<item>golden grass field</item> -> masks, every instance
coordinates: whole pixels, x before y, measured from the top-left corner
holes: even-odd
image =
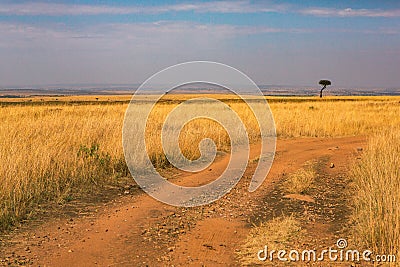
[[[34,211],[39,203],[52,202],[62,203],[71,199],[77,194],[87,194],[107,184],[113,183],[121,176],[127,175],[122,146],[122,129],[124,116],[130,96],[77,96],[75,97],[47,97],[27,99],[7,99],[8,102],[0,102],[0,180],[0,230],[6,229],[14,225]],[[361,162],[355,165],[351,174],[355,181],[354,215],[359,241],[381,251],[397,253],[400,246],[400,211],[397,206],[400,201],[400,162],[398,157],[400,150],[400,97],[327,97],[322,99],[311,97],[267,97],[274,116],[278,138],[305,137],[332,137],[360,135],[369,137],[370,142]],[[204,119],[188,123],[180,137],[180,146],[184,154],[191,159],[199,156],[198,143],[204,136],[213,139],[219,149],[229,150],[229,138],[223,128],[216,123]],[[158,168],[168,167],[168,163],[161,149],[160,133],[165,116],[181,101],[195,96],[193,95],[169,95],[154,109],[147,125],[147,149],[154,165]],[[259,138],[259,130],[254,117],[246,105],[232,96],[216,95],[214,97],[222,100],[240,115],[248,131],[250,142],[255,143]],[[152,96],[143,96],[143,105]],[[211,108],[200,105],[196,108]]]
[[[382,129],[380,133],[373,135],[370,139],[368,148],[360,162],[352,171],[352,176],[355,183],[354,191],[356,192],[354,200],[355,208],[353,216],[356,223],[356,236],[363,245],[369,245],[371,248],[380,253],[388,252],[395,255],[399,253],[400,243],[400,210],[398,205],[400,198],[400,133],[399,129],[386,130]]]

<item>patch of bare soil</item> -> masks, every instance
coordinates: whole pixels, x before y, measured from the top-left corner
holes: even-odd
[[[357,148],[365,145],[365,138],[358,137],[321,139],[317,138],[307,138],[278,140],[276,158],[267,179],[259,189],[252,193],[248,192],[249,181],[257,163],[255,159],[259,151],[259,146],[252,146],[249,166],[237,186],[221,199],[209,205],[193,208],[178,208],[161,203],[145,194],[128,194],[94,207],[84,214],[78,214],[50,218],[40,224],[27,226],[10,234],[9,238],[3,241],[0,254],[1,264],[8,265],[57,266],[198,266],[235,266],[239,264],[236,254],[252,225],[283,213],[288,214],[292,213],[301,218],[302,224],[310,233],[310,238],[304,241],[305,245],[331,246],[338,236],[343,237],[341,230],[347,222],[348,208],[343,188],[347,186],[346,175],[350,160],[356,157]],[[317,160],[319,175],[313,185],[306,193],[314,202],[296,197],[285,197],[279,188],[285,176],[302,167],[308,160]],[[229,156],[219,158],[211,167],[212,171],[207,171],[195,174],[174,175],[173,181],[186,186],[194,186],[207,183],[217,178],[227,165]],[[329,168],[332,161],[336,167]]]

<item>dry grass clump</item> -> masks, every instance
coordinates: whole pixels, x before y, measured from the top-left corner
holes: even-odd
[[[284,216],[275,218],[258,226],[253,227],[250,231],[244,243],[237,254],[242,265],[251,266],[264,263],[258,259],[257,254],[259,250],[263,250],[265,245],[268,247],[268,251],[275,250],[286,249],[290,244],[292,240],[297,239],[304,233],[300,226],[300,222],[291,216],[289,217]]]
[[[353,218],[356,224],[356,232],[355,236],[361,244],[370,249],[376,253],[397,255],[397,259],[400,259],[400,211],[399,207],[400,199],[400,128],[393,128],[371,138],[367,149],[359,163],[355,165],[352,172],[355,186],[354,211]]]
[[[282,188],[286,193],[295,194],[304,194],[306,190],[310,187],[314,180],[316,176],[316,174],[315,170],[311,167],[304,167],[306,168],[302,168],[291,174],[288,177],[282,184]]]

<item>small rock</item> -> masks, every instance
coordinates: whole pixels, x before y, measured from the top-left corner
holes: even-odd
[[[334,163],[330,163],[330,168],[334,168],[335,167]]]
[[[215,249],[212,245],[208,244],[203,244],[203,246],[211,250],[215,250]]]

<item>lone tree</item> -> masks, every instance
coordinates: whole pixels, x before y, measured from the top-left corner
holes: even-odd
[[[319,85],[323,86],[320,91],[320,98],[322,98],[322,93],[325,88],[330,85],[331,85],[331,81],[327,80],[320,80],[319,83]]]

